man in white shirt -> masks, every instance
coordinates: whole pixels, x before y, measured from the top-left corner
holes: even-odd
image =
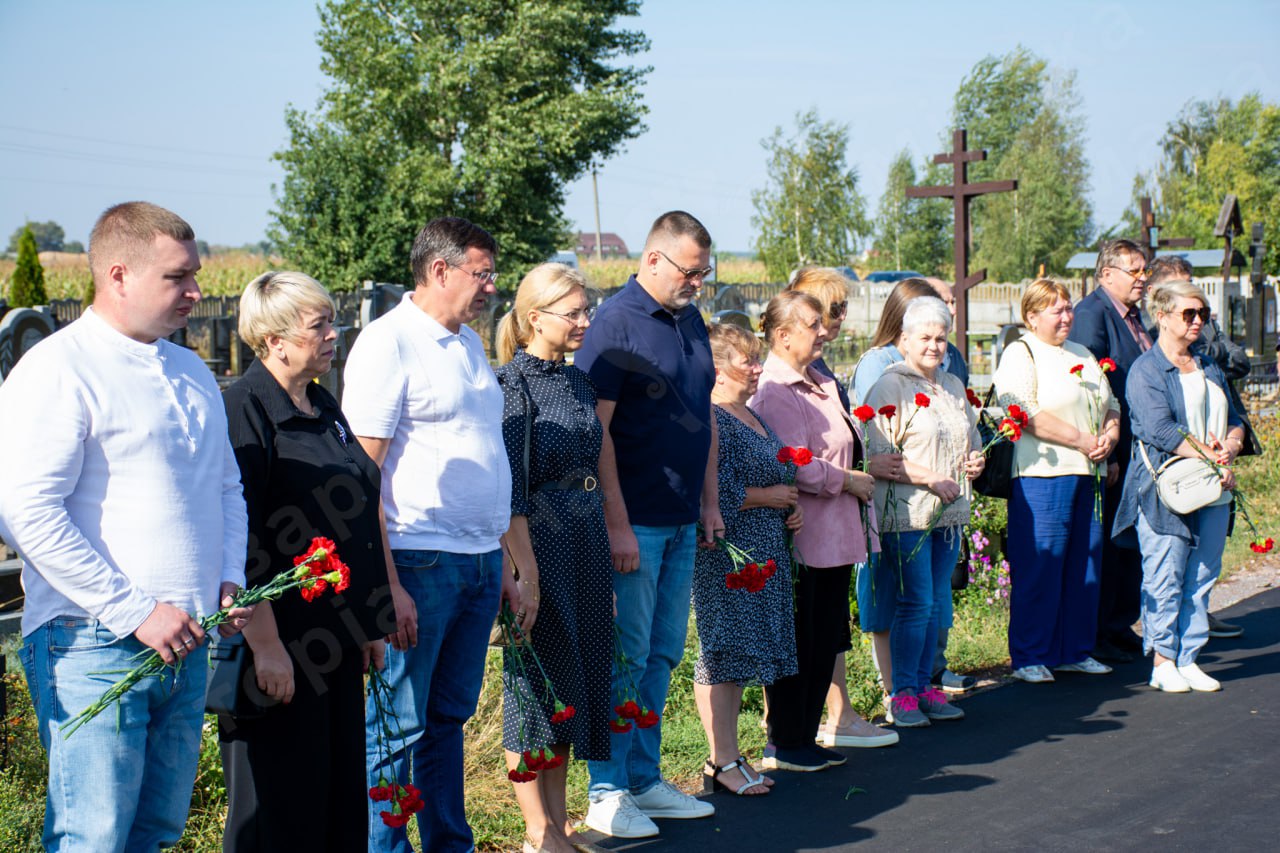
[[[474,713],[480,692],[489,633],[502,593],[520,610],[515,582],[504,573],[499,540],[510,522],[511,475],[501,431],[504,398],[477,334],[464,324],[480,316],[494,287],[496,243],[487,232],[462,218],[444,217],[428,222],[414,241],[410,260],[416,288],[393,310],[363,329],[345,367],[343,409],[360,443],[382,470],[382,500],[389,545],[388,571],[398,626],[387,654],[385,674],[395,691],[394,703],[405,746],[388,757],[369,749],[370,787],[392,780],[416,785],[426,806],[417,816],[423,850],[464,851],[475,849],[463,802],[463,725]],[[410,853],[406,829],[386,826],[372,803],[369,850]],[[378,742],[373,705],[367,712],[368,743]]]
[[[141,201],[108,208],[92,230],[89,253],[96,300],[81,318],[28,351],[0,388],[0,445],[6,452],[0,471],[0,533],[23,557],[24,606],[21,656],[50,766],[43,842],[46,849],[149,850],[177,843],[185,823],[199,755],[206,677],[205,635],[197,620],[227,605],[244,576],[247,528],[239,474],[216,381],[197,354],[164,339],[183,326],[201,294],[195,276],[200,266],[191,226],[171,212]],[[65,738],[60,728],[95,700],[151,649],[176,668],[134,687],[114,706]],[[241,609],[222,633],[235,633],[251,614]]]

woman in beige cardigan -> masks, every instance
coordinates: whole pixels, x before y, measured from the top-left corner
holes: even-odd
[[[902,452],[904,470],[896,482],[876,480],[876,505],[880,512],[881,568],[875,581],[895,584],[898,602],[890,631],[893,688],[888,717],[893,724],[906,727],[928,726],[931,720],[959,720],[964,712],[950,704],[942,691],[929,687],[942,597],[950,595],[950,576],[957,559],[963,527],[969,516],[970,481],[981,473],[984,464],[975,417],[960,380],[941,369],[952,319],[945,303],[934,297],[918,297],[907,306],[898,345],[905,361],[889,366],[867,395],[866,403],[878,410],[893,405],[893,416],[882,414],[871,422],[870,453]]]

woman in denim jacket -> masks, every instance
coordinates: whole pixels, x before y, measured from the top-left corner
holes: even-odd
[[[1229,400],[1226,377],[1212,360],[1191,349],[1210,314],[1204,292],[1188,281],[1174,281],[1155,286],[1148,299],[1160,333],[1155,345],[1137,359],[1130,370],[1126,390],[1135,445],[1113,531],[1116,539],[1137,537],[1143,560],[1142,617],[1145,650],[1155,653],[1150,685],[1166,692],[1219,691],[1220,684],[1197,667],[1196,658],[1208,636],[1207,607],[1210,592],[1220,572],[1222,555],[1231,520],[1231,491],[1236,485],[1230,466],[1243,446],[1242,417]],[[1159,500],[1152,472],[1172,457],[1200,458],[1202,453],[1223,466],[1221,499],[1188,514],[1175,514]],[[1151,466],[1150,470],[1141,455],[1144,447]]]

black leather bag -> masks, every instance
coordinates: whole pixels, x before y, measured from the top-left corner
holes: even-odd
[[[274,702],[258,688],[252,652],[241,633],[228,638],[218,637],[211,645],[209,651],[210,672],[205,707],[207,713],[230,716],[242,719],[261,717]]]
[[[987,453],[987,460],[983,472],[973,483],[974,490],[985,496],[1007,500],[1010,498],[1015,460],[1015,447],[1013,442],[1006,440],[993,445]],[[997,422],[986,413],[993,399],[995,390],[994,381],[984,400],[977,425],[984,447],[997,435],[998,427]],[[1034,356],[1029,345],[1023,342],[1032,360],[1034,371]]]

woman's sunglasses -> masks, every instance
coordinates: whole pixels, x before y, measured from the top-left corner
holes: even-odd
[[[1207,307],[1202,307],[1198,309],[1190,308],[1186,308],[1181,311],[1181,316],[1185,324],[1189,326],[1195,318],[1199,318],[1202,324],[1208,323],[1211,315],[1211,310]]]

